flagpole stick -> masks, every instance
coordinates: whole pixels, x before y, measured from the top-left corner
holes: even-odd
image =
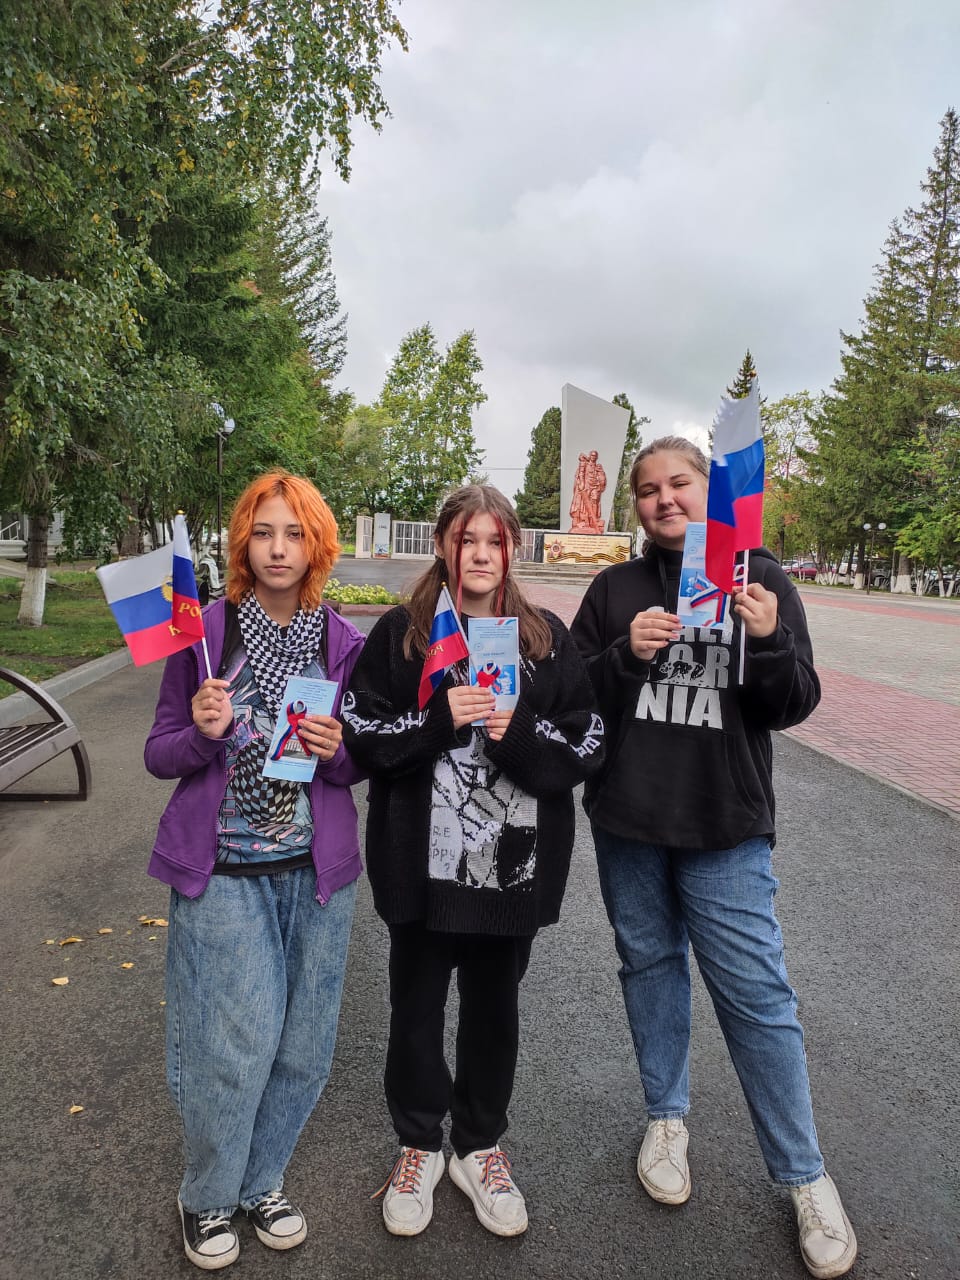
[[[208,678],[213,678],[208,648],[206,638],[204,634],[201,638],[202,646]]]
[[[744,681],[745,665],[745,650],[746,630],[741,618],[740,637],[739,676],[739,683],[742,687]],[[742,583],[742,588],[745,590],[748,583],[749,565],[749,550],[745,550],[744,555],[744,571]]]

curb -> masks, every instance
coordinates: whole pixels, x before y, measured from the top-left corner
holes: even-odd
[[[43,690],[58,701],[130,664],[132,660],[128,649],[125,647],[61,673],[40,684]],[[18,692],[0,700],[0,727],[9,727],[29,713],[37,709],[37,703],[27,694]]]

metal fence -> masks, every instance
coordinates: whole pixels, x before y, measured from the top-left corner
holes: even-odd
[[[399,557],[418,557],[429,558],[434,555],[433,530],[435,526],[433,522],[398,521],[393,521],[392,532],[392,555]],[[544,531],[535,529],[522,529],[521,534],[521,545],[513,559],[519,561],[539,561],[542,557]]]
[[[434,552],[433,531],[435,526],[433,522],[396,521],[392,522],[392,555],[399,557],[433,558]]]

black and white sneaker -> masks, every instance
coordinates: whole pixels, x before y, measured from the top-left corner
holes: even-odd
[[[178,1206],[181,1220],[185,1252],[189,1260],[202,1269],[211,1270],[223,1268],[236,1261],[239,1254],[239,1238],[232,1224],[230,1215],[219,1211],[209,1211],[197,1214],[186,1210],[178,1199]]]
[[[307,1225],[303,1215],[279,1189],[269,1193],[247,1212],[260,1241],[268,1247],[279,1250],[290,1249],[302,1243],[307,1234]]]

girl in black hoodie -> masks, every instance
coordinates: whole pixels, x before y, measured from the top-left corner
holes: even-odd
[[[637,514],[651,544],[643,558],[607,569],[590,584],[571,631],[586,659],[607,731],[608,756],[604,771],[587,782],[584,802],[593,828],[603,897],[615,936],[626,1008],[637,1053],[649,1120],[638,1159],[638,1174],[645,1191],[661,1203],[681,1204],[691,1195],[687,1151],[688,1074],[691,1004],[688,947],[692,946],[740,1079],[766,1164],[774,1181],[790,1188],[798,1218],[801,1252],[809,1272],[822,1278],[844,1275],[856,1259],[856,1237],[821,1157],[815,1129],[797,1000],[786,974],[780,928],[772,905],[777,886],[770,854],[775,837],[770,732],[803,721],[819,702],[820,690],[800,596],[770,554],[761,548],[750,553],[748,584],[735,595],[724,631],[682,626],[676,611],[686,525],[706,520],[708,464],[698,447],[678,436],[653,441],[637,456],[630,478]],[[739,673],[741,630],[746,633],[743,680]]]

